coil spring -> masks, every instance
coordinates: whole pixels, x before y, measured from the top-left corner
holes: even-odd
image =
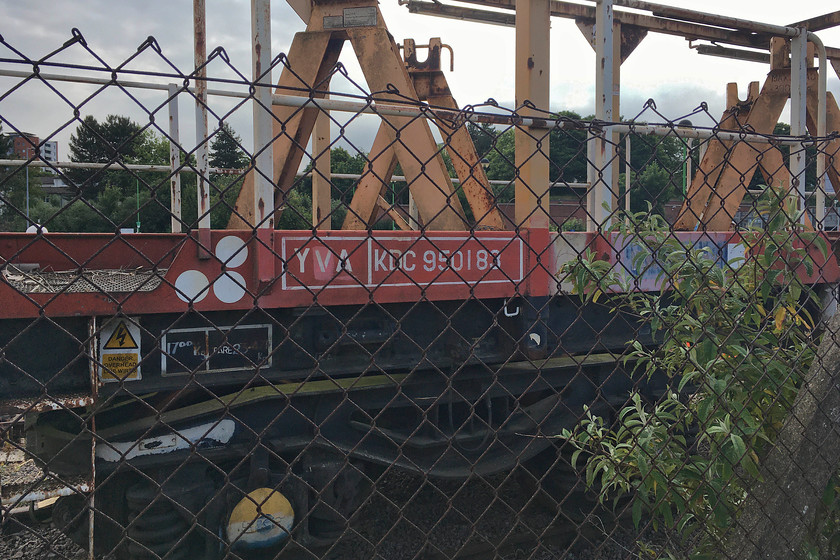
[[[191,527],[175,508],[169,498],[161,495],[158,488],[147,482],[141,482],[130,487],[126,493],[126,500],[128,508],[128,536],[132,539],[128,546],[130,558],[138,560],[156,560],[164,558],[168,560],[182,560],[189,557],[188,539],[183,539]]]

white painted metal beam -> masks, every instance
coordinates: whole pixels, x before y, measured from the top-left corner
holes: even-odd
[[[254,175],[254,205],[255,213],[253,226],[259,229],[274,229],[275,212],[274,203],[274,169],[272,147],[273,121],[271,108],[272,104],[271,39],[270,16],[270,0],[251,0],[252,32],[252,80],[260,84],[255,89],[253,106],[253,120],[255,164]]]
[[[613,122],[613,96],[615,88],[614,69],[613,4],[612,0],[598,0],[596,6],[595,40],[596,58],[596,120],[607,122]],[[595,169],[591,171],[589,181],[592,187],[587,198],[588,204],[588,231],[605,230],[609,225],[612,212],[613,198],[612,188],[613,183],[614,145],[609,141],[610,135],[605,131],[590,140],[594,158],[589,159],[594,163]]]
[[[182,213],[181,204],[180,159],[179,122],[178,101],[177,96],[178,92],[176,84],[168,84],[169,100],[168,104],[169,114],[170,171],[170,201],[171,223],[171,232],[182,232]]]
[[[791,39],[791,136],[802,137],[806,134],[806,105],[807,53],[807,38],[805,28],[800,28],[800,33]],[[797,146],[792,146],[790,160],[791,186],[795,185],[799,196],[799,207],[802,214],[799,220],[804,224],[806,217],[805,170],[806,164],[805,145],[801,144]]]

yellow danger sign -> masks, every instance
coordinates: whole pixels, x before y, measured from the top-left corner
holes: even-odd
[[[102,355],[102,365],[100,377],[103,379],[126,380],[139,380],[138,357],[137,353],[110,353]]]
[[[140,317],[121,317],[109,320],[103,323],[100,331],[99,342],[99,357],[97,370],[100,380],[104,382],[115,382],[129,380],[138,380],[142,379],[140,360],[141,342]]]
[[[103,347],[105,349],[122,350],[137,349],[139,348],[124,320],[119,323]]]

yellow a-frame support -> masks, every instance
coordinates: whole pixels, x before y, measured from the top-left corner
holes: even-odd
[[[787,190],[789,181],[789,171],[778,148],[769,145],[763,149],[742,141],[734,143],[712,139],[689,188],[675,226],[679,230],[728,231],[756,170],[760,169],[768,183]],[[779,37],[771,42],[771,69],[760,92],[756,81],[751,83],[747,99],[739,102],[736,84],[729,84],[727,92],[727,109],[720,123],[720,129],[737,131],[745,128],[759,134],[771,134],[790,96],[789,43]],[[817,84],[817,69],[809,68],[807,72],[807,126],[812,135],[816,135],[816,119],[818,99]],[[840,185],[840,160],[831,156],[840,149],[840,141],[833,141],[826,148],[828,154],[826,171],[833,185]],[[827,131],[840,130],[840,110],[833,96],[827,93]]]
[[[502,215],[495,203],[494,196],[466,126],[453,124],[449,119],[435,118],[435,123],[445,140],[446,147],[466,198],[472,211],[477,229],[500,230],[504,227]],[[358,184],[342,229],[365,229],[373,225],[378,215],[379,201],[393,174],[397,164],[397,155],[390,142],[387,123],[383,123],[378,130],[369,157],[370,163]],[[432,106],[457,111],[458,107],[448,85],[440,64],[443,45],[439,38],[432,38],[428,46],[428,56],[424,62],[417,61],[415,41],[405,39],[403,49],[406,66],[419,99],[427,102]]]
[[[314,97],[323,98],[329,87],[331,74],[346,40],[351,43],[370,90],[376,93],[376,101],[382,103],[419,99],[393,38],[389,34],[375,0],[317,0],[310,5],[306,14],[307,30],[296,34],[288,54],[288,64],[284,67],[278,82],[277,94],[290,94],[295,90],[314,91]],[[412,116],[382,116],[387,125],[381,128],[404,173],[424,224],[432,230],[465,230],[468,224],[427,121]],[[272,108],[275,119],[274,127],[273,155],[275,167],[275,206],[292,187],[319,112],[317,108],[309,107],[304,109],[276,105]],[[227,229],[254,228],[254,171],[246,175]]]

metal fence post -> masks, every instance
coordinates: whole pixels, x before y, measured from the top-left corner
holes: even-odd
[[[550,13],[548,0],[526,0],[516,4],[516,109],[522,112],[522,116],[540,117],[541,115],[522,106],[526,99],[539,109],[547,109],[549,105],[549,45]],[[547,129],[521,125],[515,129],[515,163],[519,170],[515,190],[515,225],[519,227],[532,227],[547,228],[549,221],[549,137]]]
[[[196,162],[198,174],[197,181],[197,211],[199,235],[199,258],[210,258],[210,229],[208,167],[208,133],[206,64],[206,31],[205,0],[194,0],[193,4],[194,12],[194,57],[196,69],[195,85],[196,93]]]
[[[613,29],[613,0],[598,0],[596,7],[595,42],[596,52],[596,119],[605,122],[613,122],[613,103],[614,81],[613,64],[614,60]],[[602,130],[594,140],[594,162],[595,168],[590,175],[590,190],[588,198],[588,230],[600,230],[609,226],[612,209],[613,196],[611,192],[613,171],[614,147],[608,139],[608,133]]]
[[[625,210],[627,214],[626,221],[629,225],[631,210],[631,177],[632,173],[630,164],[631,160],[631,136],[629,133],[625,135]]]
[[[169,100],[168,104],[169,114],[170,161],[171,170],[170,187],[171,232],[181,232],[182,213],[181,206],[180,163],[180,152],[179,119],[177,95],[177,84],[169,84],[168,88]]]
[[[800,33],[791,39],[791,136],[800,137],[806,135],[806,107],[807,43],[806,28],[800,28]],[[801,215],[799,220],[802,224],[807,222],[807,199],[805,189],[805,179],[806,157],[804,143],[791,148],[790,161],[791,185],[795,184],[798,191]]]
[[[331,184],[330,119],[328,110],[322,109],[317,118],[313,138],[313,153],[315,157],[312,175],[312,219],[313,227],[326,230],[332,229],[331,204]]]
[[[258,240],[257,247],[257,276],[261,285],[267,286],[274,277],[273,235],[275,224],[274,173],[272,143],[272,108],[271,33],[270,4],[269,0],[251,0],[252,50],[252,78],[255,83],[267,84],[255,86],[253,106],[255,168],[254,172],[254,224]]]

